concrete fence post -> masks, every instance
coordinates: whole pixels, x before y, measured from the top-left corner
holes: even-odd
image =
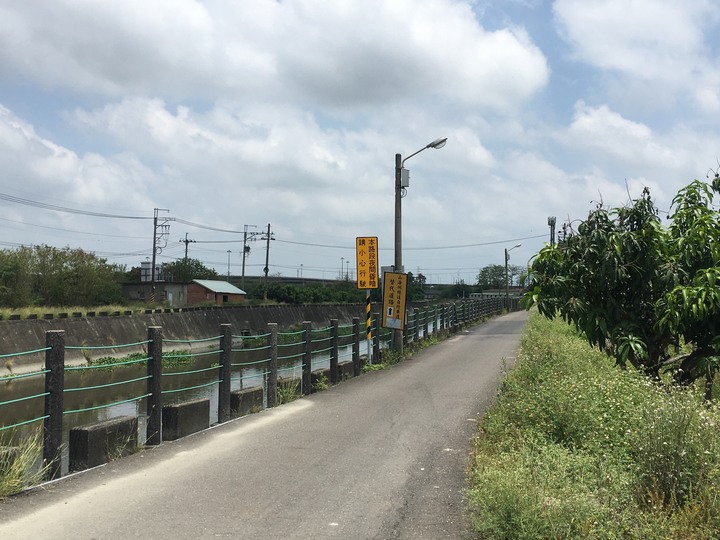
[[[268,323],[268,327],[270,331],[268,338],[268,342],[270,349],[270,358],[267,379],[267,408],[272,408],[276,406],[277,400],[278,357],[278,323]]]
[[[428,340],[429,336],[429,318],[430,308],[426,307],[423,312],[423,338]]]
[[[409,340],[410,314],[410,310],[406,308],[405,313],[405,323],[401,333],[402,335],[402,339],[403,347],[407,345]],[[403,348],[399,351],[402,352]]]
[[[48,469],[46,475],[47,481],[61,477],[61,457],[63,418],[64,406],[63,402],[64,380],[65,332],[61,330],[46,331],[46,342],[45,367],[46,372],[45,377],[45,414],[43,438],[43,460]]]
[[[309,321],[303,321],[303,353],[302,376],[302,390],[304,395],[309,395],[312,391],[312,323]]]
[[[163,352],[162,331],[162,327],[158,326],[150,326],[147,330],[148,332],[147,391],[148,396],[147,401],[147,416],[146,441],[146,445],[159,445],[162,441],[162,356]]]
[[[360,321],[359,317],[353,317],[352,320],[353,335],[352,348],[353,376],[358,377],[361,373],[361,368],[362,370],[360,355]]]
[[[223,423],[228,421],[231,417],[230,413],[231,379],[231,360],[232,338],[232,325],[225,323],[220,325],[221,332],[220,345],[220,377],[218,391],[218,423]]]
[[[330,378],[332,384],[337,384],[339,381],[339,353],[338,340],[339,328],[338,319],[330,319],[330,332],[331,330],[330,345],[331,349],[330,354]]]
[[[420,339],[420,325],[419,323],[420,319],[419,315],[420,311],[419,308],[413,308],[413,341],[417,343]]]

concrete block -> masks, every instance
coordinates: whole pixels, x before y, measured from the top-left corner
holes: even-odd
[[[341,381],[346,380],[354,376],[354,366],[351,360],[346,362],[338,363],[339,380]]]
[[[235,417],[239,416],[243,416],[263,409],[263,387],[245,389],[233,391],[230,396],[230,407],[231,415]]]
[[[115,459],[129,455],[135,452],[138,447],[138,418],[134,416],[125,416],[88,425],[72,428],[69,434],[69,468],[71,472],[85,469],[101,465]]]
[[[210,403],[209,399],[202,399],[171,405],[163,406],[162,413],[162,441],[174,440],[191,434],[209,428]]]

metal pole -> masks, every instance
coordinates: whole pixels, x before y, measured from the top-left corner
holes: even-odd
[[[402,210],[401,206],[402,192],[401,180],[402,168],[402,156],[398,153],[395,157],[395,206],[394,217],[395,221],[394,226],[394,272],[403,272],[402,255]],[[396,328],[393,332],[392,346],[401,355],[403,351],[403,341],[402,330]]]
[[[505,306],[509,311],[509,294],[508,273],[508,261],[509,257],[507,248],[504,249],[505,263]]]

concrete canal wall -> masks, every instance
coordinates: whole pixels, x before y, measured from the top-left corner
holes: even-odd
[[[70,347],[85,347],[119,345],[147,340],[147,327],[152,326],[161,326],[164,339],[200,339],[220,335],[220,324],[231,324],[233,335],[267,333],[267,323],[277,323],[280,330],[295,329],[305,321],[312,322],[314,328],[328,326],[330,319],[338,319],[341,324],[349,324],[354,316],[365,320],[365,304],[339,304],[335,305],[264,306],[260,307],[242,306],[157,310],[153,313],[111,314],[100,314],[26,320],[0,320],[0,355],[36,350],[45,347],[47,330],[65,330],[65,344]],[[35,366],[44,361],[43,353],[14,356],[10,368],[0,363],[0,375],[11,370],[22,371],[24,367]],[[136,348],[115,348],[104,350],[99,356],[120,356],[142,350],[142,346]],[[66,352],[66,361],[70,363],[84,359],[84,350],[70,348]],[[380,308],[373,305],[373,311]]]

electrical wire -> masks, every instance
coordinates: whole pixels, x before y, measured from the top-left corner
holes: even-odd
[[[403,251],[426,251],[435,250],[458,249],[494,245],[541,238],[548,236],[546,234],[538,235],[518,238],[478,243],[459,245],[438,246],[416,247],[407,247],[403,246]],[[331,248],[336,249],[355,250],[355,246],[344,246],[320,244],[292,241],[278,239],[277,242],[282,243],[315,247]],[[379,251],[390,251],[395,248],[384,248],[380,247]]]
[[[123,215],[102,213],[59,206],[14,196],[6,194],[0,193],[0,200],[3,200],[34,207],[62,212],[99,217],[125,219],[145,220],[154,218],[144,216],[129,216]]]
[[[203,229],[236,234],[243,234],[243,231],[238,231],[226,229],[218,228],[210,226],[199,224],[185,220],[181,218],[174,218],[175,222]]]
[[[135,239],[145,240],[145,237],[130,236],[122,235],[113,235],[83,231],[72,230],[54,227],[40,225],[32,223],[28,223],[16,220],[13,220],[5,218],[0,218],[0,220],[13,223],[39,228],[47,229],[56,231],[87,235],[105,237],[112,238]]]

